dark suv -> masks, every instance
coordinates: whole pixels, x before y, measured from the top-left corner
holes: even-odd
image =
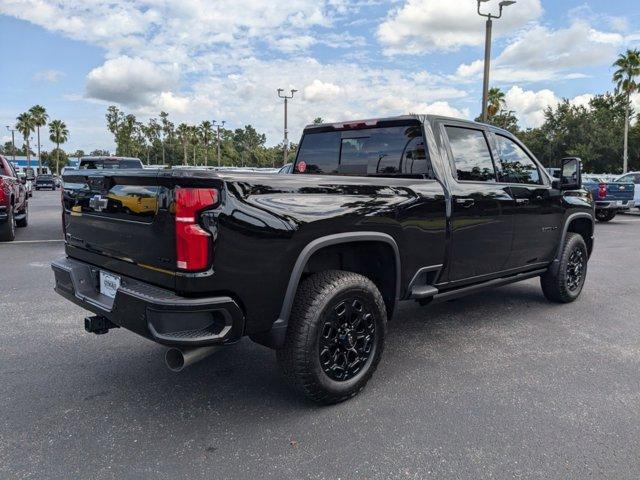
[[[36,177],[35,186],[36,190],[46,189],[55,190],[56,188],[56,184],[54,176],[50,174],[41,174]]]

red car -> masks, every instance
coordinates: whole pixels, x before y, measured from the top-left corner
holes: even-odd
[[[0,241],[12,241],[15,237],[15,227],[26,227],[28,223],[28,203],[25,186],[18,176],[12,165],[2,156],[0,156]]]

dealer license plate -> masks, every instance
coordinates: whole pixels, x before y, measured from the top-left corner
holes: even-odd
[[[120,285],[121,279],[119,276],[115,275],[100,270],[100,293],[111,298],[114,298],[118,289]]]

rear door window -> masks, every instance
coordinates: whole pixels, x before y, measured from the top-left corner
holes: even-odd
[[[483,131],[464,127],[446,126],[445,128],[447,133],[456,171],[457,179],[463,181],[471,181],[496,182],[496,173],[487,141]]]

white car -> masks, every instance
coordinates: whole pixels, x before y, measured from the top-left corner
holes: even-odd
[[[629,172],[617,178],[617,181],[630,182],[634,182],[634,202],[636,207],[640,209],[640,172]]]
[[[25,188],[27,196],[28,197],[32,197],[33,195],[33,184],[32,180],[28,179],[25,173],[18,173],[18,175],[21,181],[25,180],[24,181]]]

